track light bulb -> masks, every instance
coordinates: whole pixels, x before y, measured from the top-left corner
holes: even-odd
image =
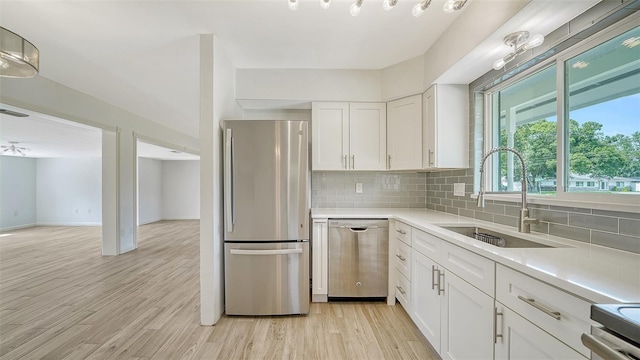
[[[527,50],[537,47],[543,44],[544,40],[544,36],[540,34],[537,34],[530,38],[529,40],[523,47]]]
[[[298,7],[298,0],[288,0],[288,6],[291,11],[295,11]]]
[[[397,4],[398,0],[384,0],[383,3],[383,9],[387,11],[389,11]]]
[[[350,10],[350,14],[355,17],[356,16],[360,13],[363,1],[364,0],[357,0],[351,5]]]
[[[323,8],[321,9],[325,9],[325,10],[329,8],[331,3],[331,0],[321,0],[320,5]]]
[[[412,10],[412,14],[414,17],[418,17],[422,15],[426,9],[430,6],[431,2],[431,0],[424,0],[413,6]]]

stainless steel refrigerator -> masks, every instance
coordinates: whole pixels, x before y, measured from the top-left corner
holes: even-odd
[[[224,124],[224,235],[225,267],[225,306],[227,315],[268,315],[305,314],[309,312],[309,183],[308,122],[301,121],[226,120]]]

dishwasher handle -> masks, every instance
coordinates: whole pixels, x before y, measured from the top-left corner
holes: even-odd
[[[373,226],[355,227],[351,227],[345,226],[342,228],[348,228],[351,232],[358,233],[363,233],[369,230],[370,229],[376,229],[379,227],[377,226]]]

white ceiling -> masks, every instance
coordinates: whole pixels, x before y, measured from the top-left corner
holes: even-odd
[[[238,68],[326,69],[380,69],[423,54],[461,13],[445,14],[441,11],[444,0],[434,0],[430,8],[419,18],[411,17],[411,7],[419,0],[401,0],[391,12],[382,11],[382,0],[365,0],[359,17],[351,17],[348,10],[353,0],[333,0],[329,10],[320,9],[319,0],[302,0],[298,10],[293,12],[288,9],[286,0],[211,0],[203,1],[169,0],[165,1],[145,0],[136,1],[122,0],[99,1],[79,0],[0,0],[0,24],[32,41],[41,50],[40,75],[197,138],[199,110],[199,33],[214,33],[233,64]],[[598,0],[532,0],[522,12],[482,44],[440,80],[450,79],[462,73],[480,75],[489,70],[496,52],[501,56],[509,50],[500,40],[504,35],[525,25],[534,33],[551,31],[593,5]],[[13,120],[2,116],[0,142],[24,140],[24,146],[47,139],[30,139],[19,133],[9,134]],[[516,0],[469,0],[474,2],[511,1]],[[76,153],[91,153],[97,150],[77,149]],[[46,125],[38,124],[33,128],[44,129]],[[36,115],[29,120],[40,121]],[[59,140],[58,146],[69,142]]]
[[[236,68],[329,69],[380,69],[423,54],[460,13],[446,14],[441,11],[444,0],[434,0],[432,6],[419,19],[411,16],[411,8],[417,1],[402,0],[389,13],[382,9],[382,0],[365,0],[360,15],[354,18],[348,13],[352,0],[334,0],[328,10],[321,9],[319,0],[302,0],[297,11],[289,11],[286,0],[130,1],[14,1],[0,0],[0,24],[25,37],[40,49],[40,75],[160,123],[180,130],[197,137],[199,102],[199,33],[215,33]]]

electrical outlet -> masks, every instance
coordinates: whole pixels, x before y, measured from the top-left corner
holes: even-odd
[[[355,186],[356,184],[355,191],[358,195],[359,194],[363,193],[363,184],[361,183],[356,183]]]
[[[454,196],[464,196],[465,194],[465,184],[463,183],[454,183]]]

